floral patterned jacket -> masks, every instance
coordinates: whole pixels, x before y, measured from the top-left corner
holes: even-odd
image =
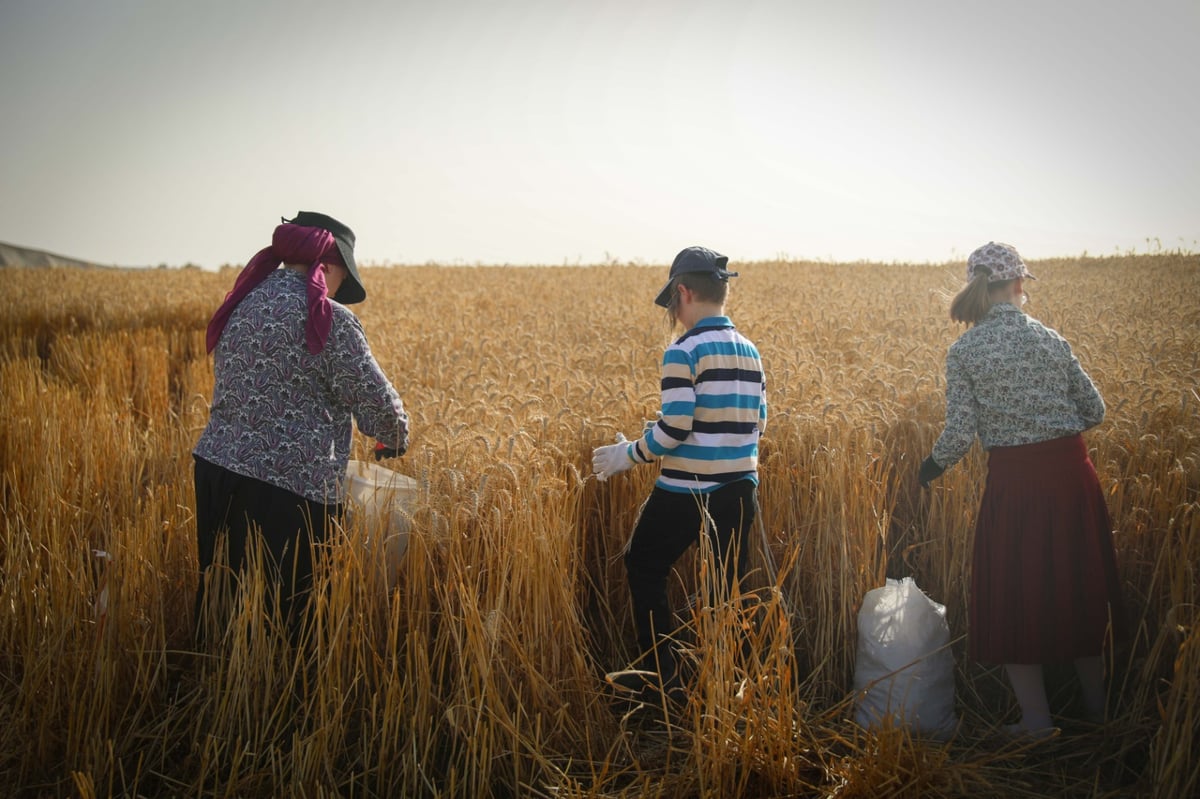
[[[979,323],[964,333],[949,349],[946,360],[946,425],[932,451],[933,459],[945,469],[963,459],[977,435],[984,448],[1023,445],[1077,434],[1102,422],[1106,410],[1102,398],[1063,337],[1007,302],[994,305]]]
[[[248,294],[234,310],[214,351],[215,382],[209,421],[195,448],[194,455],[239,474],[255,478],[314,501],[332,504],[342,501],[342,480],[349,456],[353,419],[363,433],[391,446],[407,445],[408,419],[400,397],[374,360],[358,318],[344,306],[332,301],[333,318],[325,350],[313,356],[305,346],[305,324],[307,317],[306,284],[304,276],[290,269],[279,269]]]

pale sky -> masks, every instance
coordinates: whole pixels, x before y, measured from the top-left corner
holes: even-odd
[[[369,2],[362,0],[0,0],[0,241],[117,265],[241,264],[266,243],[280,217],[302,209],[328,212],[356,229],[359,263],[667,263],[681,247],[703,243],[739,261],[772,258],[938,262],[959,259],[988,239],[1011,242],[1028,258],[1150,250],[1151,246],[1200,252],[1200,2],[1193,0],[822,1],[564,0]]]

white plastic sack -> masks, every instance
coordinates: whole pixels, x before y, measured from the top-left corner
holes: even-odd
[[[945,616],[945,607],[926,596],[910,577],[900,580],[888,579],[885,586],[867,592],[858,616],[858,646],[854,680],[856,694],[855,721],[865,727],[878,725],[889,716],[894,724],[906,726],[915,736],[948,739],[957,724],[954,708],[955,685],[953,656],[949,648],[949,629]]]
[[[348,464],[345,482],[346,509],[348,522],[364,526],[364,542],[368,549],[368,555],[383,572],[389,589],[395,586],[403,556],[408,544],[411,524],[411,509],[419,490],[414,479],[373,463],[351,460]]]

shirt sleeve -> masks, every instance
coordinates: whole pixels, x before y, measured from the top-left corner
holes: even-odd
[[[762,370],[761,395],[759,413],[759,417],[757,425],[760,438],[765,432],[768,416],[768,403],[766,393],[766,372]]]
[[[1106,408],[1102,398],[1094,383],[1071,352],[1070,346],[1064,342],[1070,361],[1068,368],[1068,395],[1073,402],[1085,426],[1085,430],[1096,426],[1102,422],[1105,416]]]
[[[341,402],[350,409],[361,432],[390,447],[406,450],[408,443],[408,416],[398,393],[383,373],[371,352],[360,321],[349,311],[335,319],[327,347],[332,346],[332,387]]]
[[[637,459],[647,463],[661,457],[682,444],[691,434],[696,404],[695,371],[691,357],[683,349],[672,346],[665,351],[662,363],[661,392],[662,418],[654,425],[634,444],[633,453]]]
[[[932,451],[933,460],[944,469],[948,469],[964,457],[972,445],[977,434],[978,410],[972,389],[971,380],[959,354],[952,346],[947,355],[946,364],[946,424]]]

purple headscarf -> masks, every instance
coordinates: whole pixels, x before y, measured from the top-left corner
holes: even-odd
[[[247,294],[283,263],[309,264],[307,284],[307,301],[308,313],[305,330],[307,349],[313,355],[323,350],[331,328],[332,314],[324,272],[320,267],[321,260],[331,252],[337,252],[334,236],[325,229],[285,223],[276,227],[271,245],[255,254],[239,275],[234,286],[211,319],[207,329],[206,340],[207,353],[213,351],[233,310]]]

